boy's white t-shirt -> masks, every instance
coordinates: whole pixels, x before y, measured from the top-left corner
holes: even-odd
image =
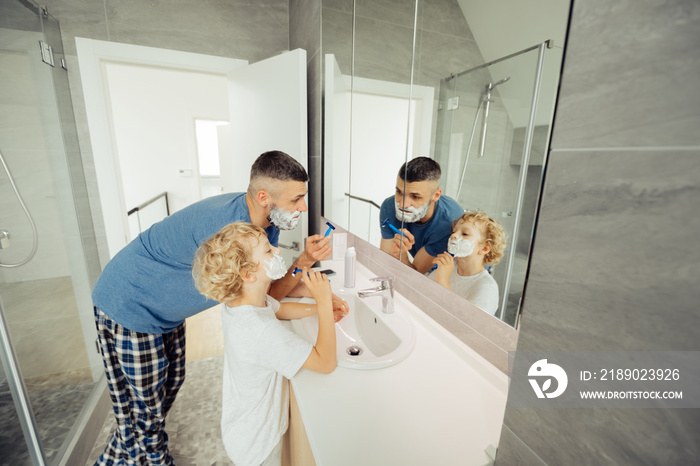
[[[499,300],[499,290],[498,285],[494,278],[485,269],[476,275],[468,276],[460,276],[457,270],[458,268],[456,263],[449,280],[451,290],[461,296],[490,314],[494,316],[498,308]]]
[[[236,466],[259,465],[266,459],[288,427],[288,385],[283,378],[292,378],[303,365],[314,346],[294,333],[274,316],[281,304],[273,298],[267,295],[266,300],[267,307],[263,308],[246,305],[231,308],[222,303],[222,316],[225,346],[223,379],[222,428],[223,442],[227,453]]]

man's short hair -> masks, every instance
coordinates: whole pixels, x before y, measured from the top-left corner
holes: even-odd
[[[269,151],[263,153],[256,159],[251,168],[249,190],[254,194],[262,190],[269,190],[269,186],[266,186],[266,182],[270,180],[308,182],[309,178],[305,169],[296,159],[281,151]]]
[[[400,169],[398,174],[399,178],[409,183],[415,182],[439,180],[441,175],[441,169],[439,163],[428,157],[417,157],[403,164]]]
[[[288,180],[304,182],[309,181],[308,174],[302,165],[296,160],[287,154],[281,151],[269,151],[260,155],[253,164],[251,168],[251,180],[261,176],[284,181]]]

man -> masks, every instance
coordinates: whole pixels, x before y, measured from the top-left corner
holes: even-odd
[[[402,165],[397,176],[395,196],[387,198],[382,204],[380,211],[380,218],[382,238],[380,245],[380,249],[422,273],[426,273],[432,268],[434,258],[447,250],[447,243],[451,233],[453,220],[459,217],[464,211],[454,200],[446,196],[441,196],[439,185],[441,170],[437,162],[427,157],[418,157]],[[404,234],[402,236],[382,223],[387,220],[397,229]],[[409,251],[413,259],[408,256]]]
[[[252,166],[248,192],[224,194],[202,200],[177,212],[143,232],[115,256],[107,265],[96,283],[93,295],[99,346],[104,362],[112,402],[117,421],[117,427],[107,447],[96,464],[148,464],[169,465],[174,463],[168,450],[165,418],[185,377],[185,319],[218,303],[203,297],[195,287],[192,275],[192,265],[197,248],[226,225],[235,222],[250,222],[264,229],[271,244],[277,246],[280,229],[296,228],[301,212],[307,211],[306,200],[308,175],[302,165],[284,152],[270,151],[259,156]],[[296,278],[291,272],[295,268],[312,267],[314,263],[331,256],[330,239],[314,235],[307,238],[304,250],[284,277],[273,283],[269,294],[279,300],[299,284],[301,273]],[[336,298],[334,307],[347,307],[346,303]]]

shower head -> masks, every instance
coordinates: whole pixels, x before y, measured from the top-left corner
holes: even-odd
[[[506,82],[510,80],[510,77],[506,77],[498,81],[494,84],[493,83],[493,87],[495,87]]]
[[[496,87],[510,80],[510,77],[506,77],[494,83],[490,82],[486,85],[486,92],[488,93]]]

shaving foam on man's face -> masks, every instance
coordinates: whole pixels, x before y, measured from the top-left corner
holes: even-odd
[[[430,210],[431,204],[438,197],[439,186],[437,182],[433,180],[416,181],[405,183],[403,179],[397,177],[396,191],[395,196],[395,215],[398,220],[408,223],[414,223],[419,222],[425,218]]]
[[[396,217],[399,221],[403,221],[407,223],[414,223],[419,221],[424,218],[427,214],[430,206],[430,201],[422,206],[417,208],[413,206],[409,206],[402,209],[400,202],[395,202],[395,213]]]
[[[282,230],[290,230],[295,229],[298,224],[301,215],[300,211],[289,212],[272,204],[268,220],[279,229]]]

